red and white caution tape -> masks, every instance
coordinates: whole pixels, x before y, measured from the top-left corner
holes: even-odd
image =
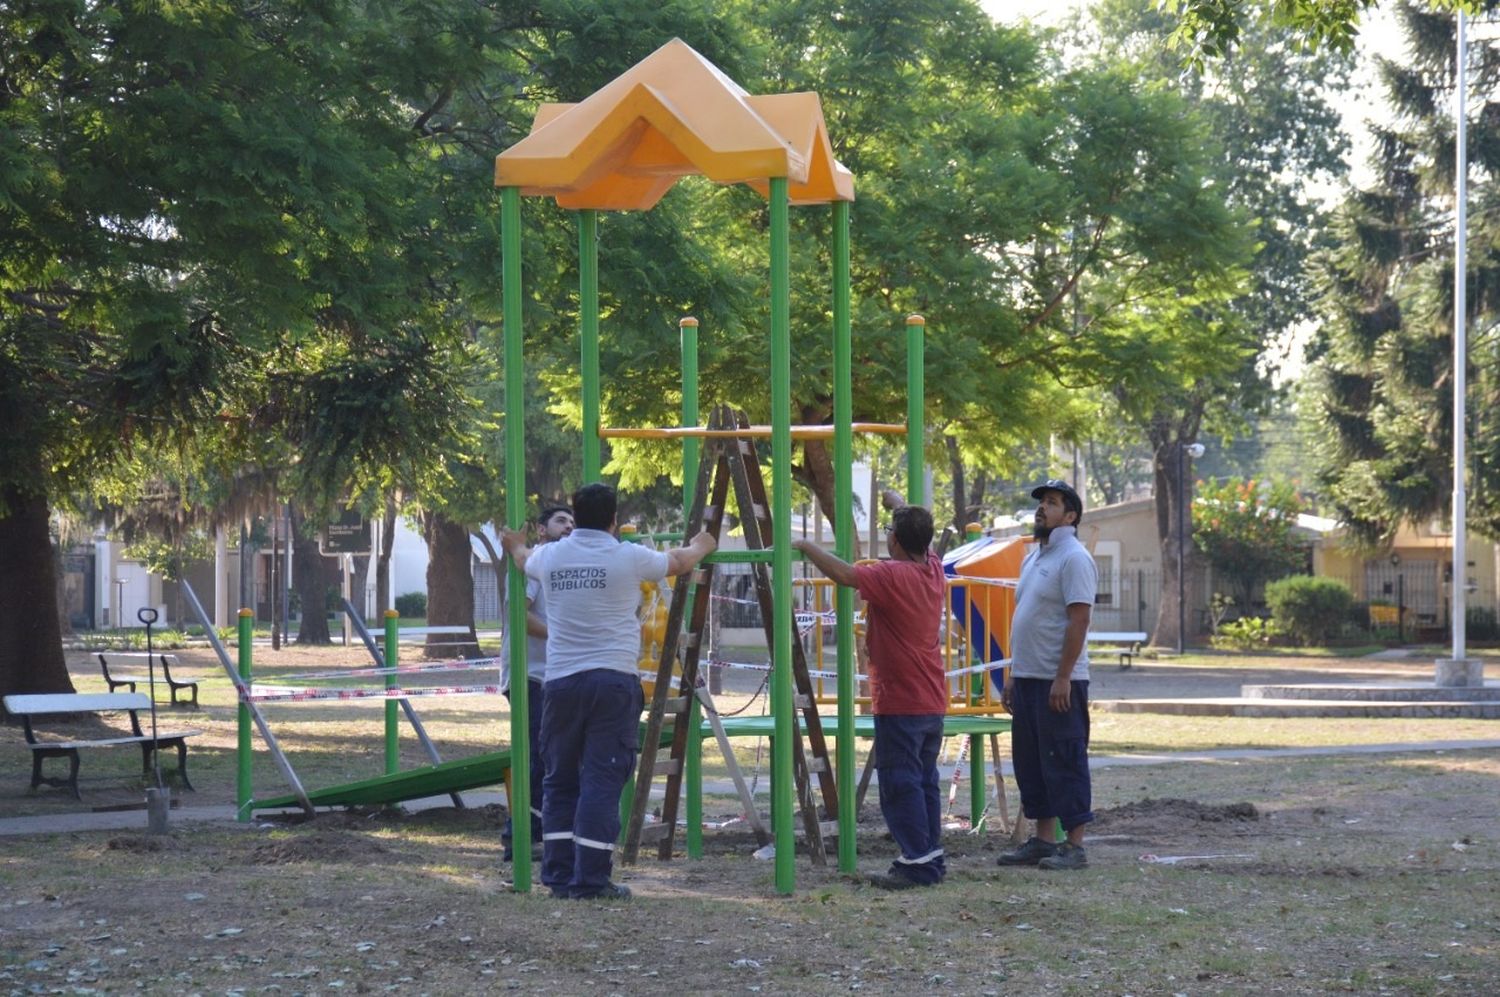
[[[395,674],[409,674],[431,672],[499,669],[502,661],[500,657],[468,659],[451,659],[417,665],[375,666],[307,673],[299,673],[294,676],[298,681],[335,678],[370,677]]]
[[[280,702],[394,700],[422,697],[480,695],[500,695],[503,690],[499,685],[420,687],[408,689],[400,688],[305,689],[280,686],[260,687],[272,690],[267,692],[257,692],[252,688],[251,695],[241,697],[250,702]]]
[[[961,576],[948,576],[947,581],[950,587],[976,586],[981,587],[997,587],[1015,589],[1018,584],[1018,579],[1012,578],[986,578],[985,577]]]
[[[945,672],[945,677],[953,677],[981,672],[986,672],[1010,665],[1012,659],[999,659]]]

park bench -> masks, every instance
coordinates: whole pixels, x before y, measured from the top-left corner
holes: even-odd
[[[153,655],[136,652],[101,652],[97,654],[104,678],[111,693],[122,687],[127,687],[130,692],[138,692],[138,683],[145,683],[148,678],[144,669],[149,663],[146,659],[153,656],[160,667],[160,674],[170,691],[171,705],[178,705],[178,689],[189,690],[191,694],[191,705],[198,706],[198,683],[194,681],[183,681],[173,678],[170,668],[179,664],[175,655],[157,653]],[[121,673],[121,667],[133,669],[128,673]]]
[[[1090,658],[1096,654],[1117,654],[1121,671],[1130,669],[1142,643],[1148,639],[1148,634],[1144,632],[1089,632],[1087,640]]]
[[[155,737],[142,729],[137,711],[151,710],[151,701],[145,693],[110,693],[85,694],[16,694],[4,696],[5,710],[22,720],[25,738],[32,753],[32,790],[43,784],[71,788],[75,798],[81,799],[78,785],[79,749],[138,743],[142,750],[143,772],[149,779],[153,753],[161,748],[176,748],[178,759],[177,772],[185,788],[192,790],[186,771],[187,739],[200,731],[159,732]],[[40,738],[33,720],[40,717],[51,718],[71,714],[120,713],[129,714],[131,734],[99,737],[71,737],[62,731],[44,732]],[[55,757],[69,758],[70,770],[67,779],[42,775],[42,760]]]

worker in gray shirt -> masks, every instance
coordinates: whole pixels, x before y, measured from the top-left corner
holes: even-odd
[[[527,602],[526,626],[527,644],[528,722],[530,753],[530,795],[529,808],[532,824],[533,858],[541,858],[543,785],[545,769],[542,753],[541,720],[545,704],[545,680],[547,631],[544,593],[540,581],[527,578],[525,591]],[[537,519],[539,545],[570,536],[574,527],[574,518],[570,506],[554,503],[543,506]],[[508,628],[503,635],[501,658],[501,688],[508,701],[511,694],[508,612],[501,612]],[[512,815],[507,816],[502,832],[502,862],[513,861]],[[506,591],[504,564],[496,566],[502,593]],[[511,811],[518,809],[512,800]]]
[[[1084,508],[1076,490],[1064,480],[1050,479],[1031,492],[1038,502],[1033,531],[1038,542],[1026,556],[1021,567],[1011,632],[1011,663],[1002,680],[1002,703],[1012,714],[1012,758],[1024,816],[1037,822],[1035,837],[996,860],[1001,866],[1032,865],[1051,870],[1082,869],[1088,864],[1083,843],[1085,826],[1094,819],[1087,752],[1089,736],[1087,635],[1097,588],[1095,560],[1075,535]],[[1059,823],[1067,839],[1056,844]]]

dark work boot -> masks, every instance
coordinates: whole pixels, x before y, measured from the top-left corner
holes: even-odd
[[[1001,854],[996,860],[997,866],[1035,866],[1058,853],[1058,846],[1035,837],[1031,838],[1018,848]]]

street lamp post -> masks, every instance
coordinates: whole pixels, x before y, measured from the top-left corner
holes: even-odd
[[[1179,625],[1177,639],[1177,653],[1182,654],[1185,649],[1185,549],[1187,541],[1187,523],[1186,508],[1187,496],[1186,473],[1186,462],[1188,458],[1195,459],[1202,457],[1206,449],[1201,443],[1181,444],[1178,452],[1179,490],[1177,507],[1178,519],[1177,528],[1178,548],[1177,554],[1178,608]]]

